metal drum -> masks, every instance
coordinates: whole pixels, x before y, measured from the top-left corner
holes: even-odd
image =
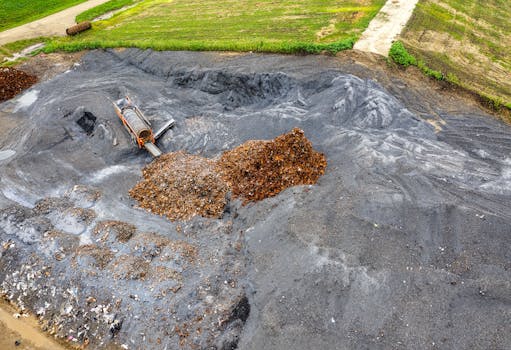
[[[72,36],[89,29],[91,28],[91,24],[89,21],[85,21],[77,24],[66,29],[66,34]]]
[[[129,125],[132,130],[136,135],[139,138],[147,142],[152,142],[151,137],[152,133],[151,129],[137,114],[134,110],[130,108],[123,109],[123,115],[126,121]]]

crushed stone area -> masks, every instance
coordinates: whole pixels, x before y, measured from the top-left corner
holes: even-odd
[[[385,87],[368,78],[368,66],[332,57],[144,51],[129,49],[89,52],[78,64],[0,105],[1,134],[0,152],[0,295],[22,313],[37,316],[44,332],[71,344],[92,349],[335,349],[488,349],[511,348],[511,264],[511,184],[511,128],[452,95],[391,76],[381,70],[374,73]],[[271,140],[296,128],[302,129],[316,152],[310,158],[316,170],[305,177],[318,181],[288,188],[273,196],[244,204],[245,195],[226,201],[222,217],[169,221],[166,217],[147,212],[128,194],[142,179],[141,170],[153,161],[148,153],[135,147],[113,111],[111,102],[128,94],[137,103],[156,129],[172,117],[177,124],[157,142],[162,151],[202,169],[202,159],[216,159],[251,140]],[[242,146],[234,163],[252,166]],[[257,184],[263,177],[256,174],[248,179]],[[319,152],[329,161],[326,169]],[[267,141],[250,150],[267,147]]]
[[[0,67],[0,102],[10,99],[37,82],[37,78],[34,76],[17,69],[8,67]]]

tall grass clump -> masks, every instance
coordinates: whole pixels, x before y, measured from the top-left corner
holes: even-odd
[[[417,59],[413,55],[409,54],[401,41],[395,41],[392,45],[389,52],[389,57],[395,62],[404,67],[407,67],[411,65],[417,66]]]

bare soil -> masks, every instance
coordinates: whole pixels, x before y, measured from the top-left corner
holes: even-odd
[[[0,301],[0,349],[5,350],[63,350],[65,348],[55,341],[47,337],[41,333],[36,320],[32,317],[24,317],[18,313],[18,311],[5,303]]]
[[[16,68],[25,72],[28,74],[36,76],[40,81],[45,81],[50,79],[59,74],[69,70],[78,63],[80,59],[84,54],[86,52],[79,52],[75,53],[55,53],[47,54],[41,53],[19,64]]]

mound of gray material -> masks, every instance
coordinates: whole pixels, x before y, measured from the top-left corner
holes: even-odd
[[[267,55],[233,55],[128,50],[92,52],[73,70],[34,87],[16,99],[0,105],[0,123],[6,126],[0,135],[0,283],[0,290],[8,299],[41,318],[47,331],[99,350],[113,343],[133,349],[429,349],[505,349],[511,346],[511,128],[485,115],[440,113],[436,116],[414,114],[408,106],[436,103],[425,96],[396,99],[375,82],[343,73],[334,58]],[[172,116],[178,123],[158,143],[164,152],[181,150],[213,157],[250,139],[271,139],[298,126],[318,151],[325,153],[329,165],[317,185],[293,187],[275,197],[245,206],[232,201],[221,219],[199,219],[175,224],[137,208],[126,192],[140,179],[142,166],[152,160],[146,152],[134,148],[116,116],[110,102],[128,93],[157,128]],[[442,118],[437,130],[427,121]]]

